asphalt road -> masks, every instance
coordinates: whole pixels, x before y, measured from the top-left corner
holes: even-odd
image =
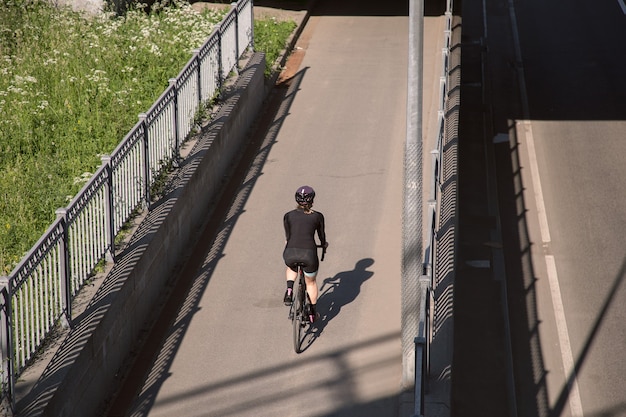
[[[626,336],[626,289],[623,284],[626,258],[623,241],[626,224],[624,153],[626,82],[624,78],[626,26],[626,9],[621,1],[560,3],[535,0],[516,2],[502,0],[485,5],[480,1],[465,0],[463,6],[468,46],[481,49],[484,72],[482,85],[485,93],[486,136],[495,156],[507,278],[518,416],[626,416],[626,352],[623,346]]]
[[[248,166],[234,177],[220,204],[224,217],[208,223],[202,243],[194,250],[181,282],[185,283],[170,323],[160,323],[163,339],[150,339],[144,352],[138,353],[138,370],[121,390],[126,398],[110,415],[155,416],[398,416],[401,408],[400,283],[403,152],[406,127],[406,87],[408,36],[408,6],[405,1],[379,2],[345,1],[341,3],[319,0],[301,36],[291,62],[251,140],[244,162]],[[327,237],[331,245],[318,275],[320,320],[305,341],[303,354],[294,353],[286,307],[281,303],[285,285],[282,251],[284,244],[282,215],[294,207],[293,195],[297,187],[306,184],[313,186],[317,194],[314,207],[326,216]],[[426,64],[440,65],[441,44],[434,42],[425,49],[435,57]],[[438,92],[438,75],[428,66],[428,93]],[[444,20],[436,19],[425,28],[441,38]]]

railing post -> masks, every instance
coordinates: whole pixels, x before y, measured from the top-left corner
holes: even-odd
[[[438,186],[440,174],[440,158],[439,160],[440,153],[439,149],[434,149],[430,151],[433,169],[432,188],[430,191],[430,200],[436,200],[438,192]]]
[[[223,52],[222,43],[222,22],[218,27],[216,32],[218,37],[217,48],[218,46],[218,75],[219,73],[218,80],[218,90],[221,97],[221,92],[223,81],[225,78],[223,74],[223,63],[222,50]]]
[[[250,7],[249,5],[250,11],[250,37],[249,44],[252,52],[256,51],[255,50],[254,39],[254,7],[253,0],[250,0]]]
[[[419,417],[424,415],[424,407],[425,387],[424,389],[425,382],[424,373],[425,349],[426,339],[423,337],[415,337],[414,341],[415,347],[415,373],[416,377],[415,384],[415,404],[413,417]]]
[[[423,376],[425,382],[430,374],[430,349],[432,317],[431,312],[432,305],[431,301],[433,284],[433,278],[432,274],[420,276],[420,284],[422,301],[424,306],[422,309],[424,323],[422,336],[425,342],[424,349],[425,354],[424,357]],[[428,387],[426,382],[424,386],[426,392]]]
[[[427,383],[429,372],[429,350],[430,328],[430,304],[429,299],[431,284],[431,277],[427,275],[423,275],[419,277],[418,288],[419,303],[418,322],[418,328],[417,335],[414,339],[414,348],[415,360],[414,358],[415,375],[414,394],[415,396],[414,417],[424,416],[425,403],[425,394],[427,390]]]
[[[235,16],[235,50],[236,62],[237,62],[240,56],[239,45],[239,13],[238,6],[237,2],[233,2],[232,1],[231,6],[234,10]]]
[[[196,74],[197,78],[197,86],[198,84],[197,93],[197,99],[198,103],[201,103],[202,101],[203,92],[202,85],[201,66],[201,62],[199,56],[200,52],[200,48],[197,48],[193,50],[193,59],[197,61],[197,70]]]
[[[107,262],[113,262],[115,258],[115,240],[114,238],[115,234],[114,230],[115,226],[115,222],[114,218],[115,214],[114,207],[113,172],[111,164],[111,155],[102,155],[101,160],[107,176],[106,186],[105,209],[106,233],[107,247],[105,256]]]
[[[61,316],[61,322],[64,327],[70,327],[72,318],[71,303],[72,298],[71,291],[71,275],[69,265],[69,250],[68,246],[69,237],[67,221],[67,208],[58,208],[55,213],[60,221],[63,232],[60,241],[61,248],[60,249],[59,269],[60,273],[62,298],[63,305],[62,307],[63,313]]]
[[[178,90],[176,86],[177,80],[176,78],[170,78],[168,81],[170,86],[174,91],[174,143],[173,156],[172,160],[175,165],[178,163],[180,140],[180,133],[179,124],[180,118],[179,109]]]
[[[0,279],[0,340],[2,356],[1,383],[3,393],[7,391],[11,409],[14,410],[15,404],[14,388],[15,384],[13,343],[12,332],[12,311],[10,287],[10,279],[3,275]]]
[[[144,172],[145,180],[144,199],[145,207],[148,208],[150,207],[151,195],[150,190],[151,186],[151,182],[149,144],[149,136],[147,122],[146,124],[147,114],[145,113],[140,113],[138,117],[142,125],[143,131],[144,132],[142,140],[143,141],[144,163]]]
[[[436,210],[436,200],[429,200],[427,213],[428,227],[427,234],[428,238],[426,241],[427,246],[424,249],[423,272],[426,276],[431,277],[433,268],[434,258],[435,236]]]

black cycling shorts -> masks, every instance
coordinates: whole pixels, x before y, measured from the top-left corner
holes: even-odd
[[[305,273],[310,274],[317,272],[319,268],[319,260],[317,254],[317,250],[313,249],[285,248],[283,254],[283,258],[287,266],[292,270],[297,271],[297,263],[301,263],[304,264],[303,269]]]

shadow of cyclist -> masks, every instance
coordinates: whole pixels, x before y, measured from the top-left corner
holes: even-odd
[[[333,277],[326,278],[323,282],[321,286],[317,304],[317,310],[320,315],[319,318],[309,330],[309,335],[305,339],[303,349],[304,350],[312,344],[316,338],[320,336],[327,324],[338,315],[342,307],[350,303],[356,299],[359,294],[362,284],[372,276],[373,272],[367,270],[375,261],[370,258],[365,258],[356,262],[354,270],[348,271],[344,271],[337,274]]]

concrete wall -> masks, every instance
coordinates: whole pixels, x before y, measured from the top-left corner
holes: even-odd
[[[44,372],[34,389],[19,403],[16,411],[19,415],[74,416],[94,416],[114,381],[116,374],[125,363],[142,330],[157,314],[163,301],[167,286],[185,254],[192,247],[195,234],[205,222],[212,203],[219,193],[224,178],[245,146],[248,131],[260,110],[266,92],[264,82],[265,56],[256,52],[241,72],[229,98],[225,101],[211,123],[204,128],[192,150],[182,163],[163,198],[155,203],[125,249],[117,255],[115,265],[84,312],[74,320],[72,330]]]
[[[57,4],[63,6],[69,6],[76,11],[81,11],[91,15],[95,15],[101,13],[105,9],[106,5],[105,0],[51,0],[52,4]]]

